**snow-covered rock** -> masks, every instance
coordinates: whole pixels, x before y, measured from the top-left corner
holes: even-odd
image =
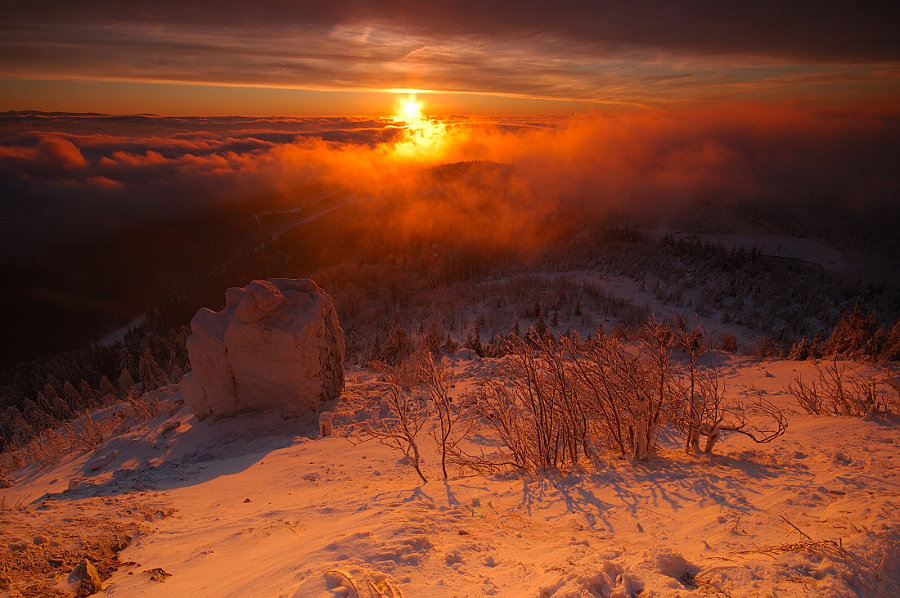
[[[298,415],[315,413],[319,405],[340,395],[344,384],[343,360],[345,353],[343,334],[331,298],[311,280],[271,279],[254,281],[242,288],[231,288],[226,291],[226,307],[218,313],[202,307],[191,321],[192,333],[186,341],[192,371],[182,379],[182,392],[185,403],[199,419],[211,415],[222,417],[271,408],[281,408]]]
[[[69,577],[68,582],[76,592],[76,596],[80,598],[92,595],[102,590],[102,584],[100,576],[94,564],[85,558],[75,566]]]

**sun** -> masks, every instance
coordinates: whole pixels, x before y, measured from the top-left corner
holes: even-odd
[[[400,119],[410,124],[417,122],[422,118],[421,107],[421,103],[417,101],[414,95],[412,95],[402,102],[401,109],[398,115]]]
[[[403,98],[399,98],[397,111],[392,117],[394,121],[404,123],[401,136],[397,142],[392,145],[393,153],[398,157],[420,159],[436,159],[442,154],[447,142],[447,126],[435,117],[423,115],[421,102],[417,101],[415,95],[411,94]]]

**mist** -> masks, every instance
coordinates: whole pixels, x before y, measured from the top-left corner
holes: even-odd
[[[281,207],[302,204],[306,198],[297,191],[313,185],[340,189],[359,199],[392,196],[396,209],[378,225],[404,234],[435,233],[464,242],[489,238],[492,244],[534,244],[546,236],[549,219],[565,214],[598,219],[614,214],[659,221],[676,218],[700,206],[774,206],[796,219],[824,207],[864,219],[890,206],[900,186],[894,156],[900,154],[900,127],[895,116],[877,113],[812,111],[789,106],[744,106],[676,112],[647,111],[555,117],[426,120],[416,128],[388,119],[183,118],[21,115],[7,114],[0,121],[0,186],[4,192],[3,248],[9,255],[85,239],[139,222],[174,217],[226,203],[265,197]],[[435,175],[435,166],[475,161],[492,165],[453,179]]]

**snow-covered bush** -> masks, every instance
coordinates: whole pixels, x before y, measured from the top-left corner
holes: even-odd
[[[506,341],[508,357],[503,361],[496,378],[483,382],[475,398],[476,410],[497,434],[505,448],[509,464],[531,471],[542,471],[578,463],[579,456],[594,457],[596,449],[613,450],[636,459],[645,459],[653,450],[660,425],[672,418],[671,402],[673,395],[671,354],[674,346],[674,336],[670,328],[650,319],[636,346],[598,331],[597,336],[582,343],[576,335],[559,337],[531,335],[527,340],[514,335]]]
[[[126,402],[104,408],[93,412],[86,410],[80,415],[61,425],[43,430],[12,450],[4,452],[0,464],[0,476],[25,465],[36,463],[43,467],[53,465],[65,456],[75,453],[82,453],[91,450],[102,443],[112,435],[126,431],[139,423],[157,416],[162,412],[162,404],[158,397],[151,397],[152,393],[139,398],[131,398]]]
[[[432,429],[432,435],[437,443],[437,448],[441,456],[442,473],[445,481],[448,477],[447,466],[448,458],[455,450],[460,441],[465,437],[471,425],[471,419],[465,417],[466,413],[459,401],[454,403],[449,394],[453,378],[451,372],[439,358],[435,358],[431,351],[426,348],[414,357],[414,374],[418,382],[427,394],[439,420],[439,426]]]
[[[509,465],[534,472],[565,467],[576,462],[585,435],[577,433],[572,424],[574,415],[566,412],[577,405],[577,399],[567,377],[558,369],[562,367],[562,353],[556,344],[540,340],[530,341],[513,335],[506,341],[507,357],[499,366],[498,376],[484,380],[474,396],[474,407],[488,427],[492,428],[506,449],[505,458],[489,464],[496,465]]]
[[[801,408],[811,415],[841,415],[871,418],[880,415],[887,415],[900,412],[900,393],[897,373],[892,368],[885,368],[880,377],[865,375],[855,371],[847,372],[848,366],[846,362],[841,362],[835,357],[823,365],[816,363],[816,378],[808,382],[799,374],[785,387],[786,391],[795,397]]]
[[[583,409],[589,414],[591,435],[600,446],[637,459],[646,458],[652,451],[659,425],[668,413],[662,406],[668,395],[666,371],[655,371],[652,362],[640,351],[625,344],[621,340],[598,331],[597,335],[580,344],[577,338],[565,342],[569,352],[570,371]]]
[[[417,381],[412,367],[407,361],[392,365],[379,362],[372,365],[381,371],[386,394],[382,397],[383,414],[376,421],[364,423],[361,428],[363,433],[403,452],[412,465],[423,482],[428,482],[421,469],[421,456],[416,438],[426,422],[427,412],[425,398],[415,391]]]
[[[526,340],[513,335],[506,341],[507,358],[501,362],[497,377],[483,382],[475,396],[476,410],[488,427],[494,430],[505,449],[505,463],[534,472],[576,464],[581,454],[590,459],[600,450],[612,451],[639,461],[654,453],[660,427],[673,422],[684,434],[687,453],[711,453],[724,432],[742,433],[757,442],[770,442],[784,433],[788,424],[781,410],[763,400],[753,409],[764,417],[762,424],[752,422],[742,404],[728,404],[724,399],[724,385],[715,367],[699,363],[707,347],[702,325],[690,331],[683,320],[657,320],[650,318],[635,340],[628,341],[620,335],[607,335],[601,330],[583,341],[575,334],[559,337],[530,335]]]

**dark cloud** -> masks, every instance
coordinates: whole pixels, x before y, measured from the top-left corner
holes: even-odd
[[[65,28],[76,25],[146,23],[180,25],[199,30],[220,30],[225,36],[243,33],[245,38],[235,37],[232,42],[239,44],[247,37],[273,30],[302,32],[379,23],[411,35],[442,37],[462,35],[527,37],[541,34],[582,43],[585,54],[601,49],[645,47],[713,54],[750,54],[820,60],[851,60],[876,61],[900,59],[900,10],[892,3],[811,1],[741,0],[734,1],[696,0],[688,3],[663,0],[645,0],[593,2],[562,0],[549,4],[541,0],[444,0],[439,2],[340,0],[324,2],[271,1],[250,3],[236,0],[211,3],[193,3],[168,0],[149,2],[139,1],[42,2],[8,3],[1,14],[6,22],[39,23]],[[200,49],[186,44],[183,49]]]
[[[337,0],[328,2],[195,2],[155,1],[6,3],[0,11],[0,67],[7,76],[91,77],[112,79],[227,83],[241,85],[282,85],[316,89],[413,88],[519,94],[541,97],[637,102],[652,97],[677,97],[689,84],[698,94],[773,94],[776,90],[755,88],[776,79],[786,95],[835,94],[830,87],[852,79],[869,95],[896,93],[900,55],[900,13],[891,3],[738,1],[700,0],[689,2],[646,1],[582,2],[507,1],[375,2]]]

